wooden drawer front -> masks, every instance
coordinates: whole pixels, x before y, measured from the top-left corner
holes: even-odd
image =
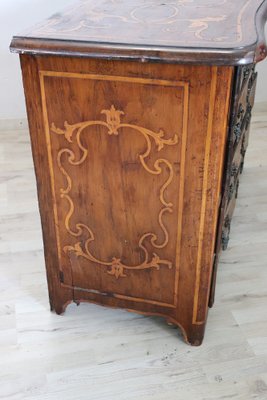
[[[232,132],[233,150],[235,150],[239,143],[244,129],[245,121],[245,117],[247,110],[246,96],[244,95],[239,102],[238,109],[235,120],[235,123]]]
[[[235,192],[236,188],[236,184],[240,174],[242,170],[243,154],[243,149],[245,141],[245,136],[246,132],[247,131],[243,132],[239,141],[236,148],[235,149],[233,154],[231,163],[229,163],[229,166],[227,172],[228,180],[228,184],[224,192],[224,198],[222,202],[224,204],[223,209],[223,214],[225,215],[227,211],[229,204],[231,201]]]
[[[237,94],[247,93],[249,88],[254,80],[256,78],[257,74],[255,71],[255,64],[251,64],[243,67],[239,67],[240,71],[237,84],[236,89]]]
[[[229,184],[227,188],[227,194],[226,209],[228,206],[229,202],[230,202],[233,195],[235,186],[240,172],[242,160],[242,146],[243,142],[242,138],[241,138],[235,151],[232,162],[230,166],[230,169],[229,173],[230,175],[229,180]]]
[[[254,104],[256,86],[257,78],[257,73],[254,72],[254,66],[249,67],[244,67],[246,72],[243,75],[244,76],[243,81],[240,85],[241,88],[239,93],[237,93],[236,107],[236,111],[235,115],[233,119],[233,125],[231,135],[233,145],[233,149],[236,148],[240,140],[250,121],[252,108]]]
[[[244,161],[246,152],[248,146],[249,138],[250,127],[251,119],[252,109],[254,105],[255,96],[257,80],[257,73],[253,72],[251,76],[248,84],[247,105],[247,111],[244,120],[243,128],[244,132],[242,135],[241,157],[241,163],[240,172],[242,173],[244,165]]]
[[[248,96],[247,92],[243,93],[239,102],[238,109],[235,120],[235,122],[232,133],[233,141],[233,152],[236,149],[242,137],[244,132],[247,128],[251,118],[251,113],[252,109],[251,105],[247,102]]]
[[[244,162],[245,156],[249,141],[250,123],[251,122],[249,122],[242,138],[241,154],[241,158],[240,173],[244,172],[243,171],[244,166]]]
[[[238,78],[236,84],[235,103],[234,108],[235,112],[232,118],[232,122],[229,134],[229,146],[227,166],[224,179],[225,183],[224,190],[222,197],[221,218],[219,223],[222,227],[217,240],[217,244],[216,253],[218,254],[221,248],[226,250],[229,239],[230,225],[236,201],[236,197],[238,192],[239,177],[243,169],[245,155],[248,144],[252,108],[254,104],[255,92],[257,77],[254,65],[243,67],[239,67],[240,69],[237,74]]]
[[[230,231],[232,218],[234,211],[238,194],[239,184],[239,173],[235,183],[231,189],[231,196],[226,211],[223,225],[222,232],[221,242],[222,250],[226,250],[229,242],[230,235]]]
[[[239,81],[236,89],[238,93],[240,93],[244,90],[246,90],[249,80],[254,69],[254,64],[253,66],[249,65],[247,65],[243,67],[240,67],[240,72]]]

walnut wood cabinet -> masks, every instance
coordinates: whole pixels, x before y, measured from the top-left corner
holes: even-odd
[[[61,314],[68,303],[86,301],[152,315],[160,315],[180,327],[187,342],[197,346],[202,343],[209,305],[213,305],[219,250],[227,248],[231,222],[246,151],[257,76],[254,64],[266,56],[263,29],[267,8],[267,1],[222,1],[206,0],[163,3],[155,0],[149,5],[144,1],[100,1],[96,4],[89,0],[79,2],[74,8],[58,14],[27,32],[13,38],[11,49],[20,55],[38,190],[51,309]]]

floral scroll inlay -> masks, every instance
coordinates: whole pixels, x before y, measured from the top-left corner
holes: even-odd
[[[86,232],[87,236],[85,243],[78,241],[73,245],[64,246],[65,253],[74,253],[76,257],[82,257],[100,266],[107,268],[107,273],[115,277],[116,279],[127,276],[126,271],[133,270],[155,269],[159,270],[161,266],[166,266],[171,270],[172,264],[169,260],[161,259],[155,251],[151,257],[144,244],[145,239],[149,239],[152,246],[156,249],[162,249],[168,244],[169,238],[168,232],[163,222],[163,217],[165,213],[172,213],[173,209],[173,204],[165,199],[165,190],[170,184],[173,178],[173,169],[172,165],[167,159],[159,158],[154,162],[153,169],[146,163],[146,159],[150,154],[152,147],[151,139],[153,139],[159,152],[166,145],[175,145],[179,141],[176,134],[170,139],[165,139],[164,131],[155,132],[140,126],[121,122],[121,117],[125,112],[116,109],[113,104],[110,109],[101,111],[106,117],[106,121],[100,120],[82,122],[71,125],[65,121],[64,125],[64,129],[57,128],[53,122],[51,126],[51,131],[56,134],[63,135],[70,144],[75,140],[81,152],[81,157],[77,160],[74,152],[68,148],[64,148],[59,151],[57,157],[57,163],[59,168],[66,180],[66,186],[60,189],[61,198],[66,200],[69,205],[68,211],[65,220],[65,227],[69,234],[74,237],[79,238]],[[155,175],[160,175],[162,171],[162,165],[166,166],[169,172],[168,178],[160,189],[159,199],[162,205],[158,217],[158,223],[164,235],[164,239],[162,243],[158,243],[158,237],[155,233],[149,232],[143,234],[139,241],[139,247],[142,251],[144,255],[144,261],[138,265],[128,265],[123,263],[120,258],[115,256],[110,260],[98,260],[92,253],[90,247],[91,243],[95,240],[92,230],[85,223],[77,223],[74,230],[71,226],[71,218],[75,209],[73,201],[70,195],[72,187],[72,180],[68,173],[62,164],[62,155],[65,154],[70,165],[76,166],[80,165],[86,160],[88,153],[88,149],[84,147],[81,141],[81,134],[88,128],[93,126],[102,126],[107,129],[109,135],[118,135],[121,128],[129,128],[143,135],[146,141],[146,150],[138,156],[141,164],[148,173]]]
[[[109,129],[108,134],[113,135],[111,134],[118,135],[118,128],[119,128],[121,123],[120,119],[120,115],[124,115],[124,112],[115,109],[114,105],[112,105],[110,110],[103,110],[102,109],[101,114],[106,114],[107,123],[109,127]]]

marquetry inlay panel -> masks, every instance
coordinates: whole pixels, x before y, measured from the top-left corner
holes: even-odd
[[[109,110],[102,110],[101,113],[106,115],[106,120],[87,121],[71,125],[65,122],[65,129],[60,129],[55,127],[54,122],[51,126],[51,131],[59,135],[63,135],[70,144],[75,140],[81,152],[81,156],[77,161],[74,152],[68,148],[64,148],[59,151],[57,158],[57,163],[60,170],[66,179],[66,187],[60,189],[61,199],[66,199],[69,204],[69,209],[65,218],[65,227],[69,234],[77,238],[81,237],[84,230],[87,231],[88,238],[83,245],[81,241],[76,242],[74,246],[64,246],[64,252],[73,252],[78,257],[83,257],[93,262],[97,265],[110,267],[107,271],[108,274],[113,275],[118,279],[120,277],[127,277],[126,271],[142,270],[149,268],[154,268],[158,269],[165,265],[169,268],[173,267],[172,262],[160,258],[157,253],[153,253],[152,259],[149,255],[144,242],[148,237],[154,249],[162,249],[168,244],[169,238],[169,234],[163,220],[164,214],[173,212],[173,203],[167,200],[165,196],[165,191],[172,182],[174,173],[172,164],[166,158],[158,158],[154,163],[153,168],[149,167],[146,161],[150,154],[151,150],[151,139],[155,141],[158,152],[166,145],[175,145],[178,141],[177,135],[170,139],[164,139],[164,133],[161,129],[158,133],[136,125],[121,122],[121,115],[125,115],[123,111],[117,110],[116,110],[113,104]],[[164,240],[159,244],[157,234],[151,232],[147,232],[143,234],[138,243],[139,247],[144,253],[144,261],[138,265],[127,265],[123,263],[120,258],[113,257],[111,261],[104,261],[96,258],[91,252],[90,245],[95,239],[94,234],[88,225],[81,223],[77,223],[74,231],[70,225],[70,220],[74,211],[75,207],[73,200],[70,195],[72,187],[72,179],[62,164],[62,159],[66,154],[69,164],[76,166],[82,164],[87,157],[89,150],[84,147],[81,142],[81,136],[87,129],[96,126],[102,126],[106,128],[108,135],[118,135],[122,128],[128,128],[143,135],[147,143],[147,147],[143,153],[139,155],[140,162],[145,170],[150,174],[157,175],[161,174],[163,164],[168,170],[168,178],[160,188],[159,193],[159,200],[162,206],[158,215],[158,223],[164,234]]]
[[[57,73],[42,71],[40,75],[44,108],[46,109],[46,89],[56,80],[73,85],[73,91],[76,83],[86,81],[103,89],[106,85],[114,87],[114,102],[104,100],[105,108],[95,106],[95,118],[84,118],[74,122],[71,115],[64,114],[64,119],[53,118],[53,111],[46,111],[45,115],[51,174],[55,200],[54,216],[56,221],[58,252],[63,265],[69,263],[75,276],[76,269],[84,269],[89,278],[93,268],[104,279],[114,279],[113,283],[118,295],[123,296],[124,287],[115,283],[126,279],[130,282],[141,279],[141,274],[151,270],[149,279],[155,279],[153,274],[159,274],[161,281],[165,277],[172,280],[172,289],[157,298],[157,294],[150,298],[149,292],[142,293],[142,285],[135,285],[139,289],[132,295],[124,298],[134,298],[168,307],[174,307],[177,300],[181,231],[182,219],[178,217],[183,205],[184,168],[186,143],[189,93],[189,82],[87,74]],[[112,185],[113,173],[129,168],[131,179],[135,179],[138,196],[130,199],[130,204],[136,198],[141,210],[128,215],[125,209],[123,219],[118,213],[116,198],[121,196],[121,191],[110,193],[111,198],[106,203],[101,201],[106,191],[102,191],[101,199],[87,187],[88,177],[83,182],[79,190],[74,176],[90,174],[90,170],[94,169],[95,155],[98,151],[100,158],[108,155],[95,145],[99,137],[103,148],[117,149],[124,146],[124,153],[129,151],[129,159],[118,159],[123,156],[118,154],[110,164],[111,174],[108,168],[104,175],[95,185]],[[124,103],[122,91],[129,90],[133,84],[140,85],[144,97],[148,96],[156,105],[155,122],[133,123],[127,105],[123,107],[114,104]],[[166,128],[163,121],[168,121],[157,104],[157,98],[163,94],[162,88],[175,99],[170,112],[176,112],[176,123]],[[114,225],[112,229],[109,221],[99,222],[91,212],[88,203],[103,203],[103,215],[98,214],[101,220],[110,207],[114,210]],[[116,233],[122,230],[130,237],[132,224],[138,233],[126,240],[129,250],[125,251],[122,235]],[[150,215],[144,218],[145,202],[152,205]],[[98,223],[105,228],[100,235],[94,231]],[[78,189],[85,205],[86,211],[77,200]],[[92,288],[101,292],[101,285],[97,280]],[[72,286],[82,288],[82,282],[68,283]],[[128,179],[127,174],[120,178],[126,187]],[[139,119],[146,121],[146,110],[139,111],[144,114]],[[153,191],[157,197],[151,203],[150,196]],[[113,171],[113,166],[117,163],[116,172]],[[64,220],[64,233],[61,225]],[[133,150],[137,143],[137,151]],[[177,221],[174,225],[173,218]]]

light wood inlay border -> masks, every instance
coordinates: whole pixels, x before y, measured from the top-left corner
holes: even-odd
[[[45,134],[47,149],[50,176],[52,192],[53,204],[53,209],[55,225],[56,236],[59,264],[59,268],[62,266],[61,261],[62,259],[61,254],[60,237],[59,233],[58,214],[56,202],[55,181],[53,165],[51,145],[50,137],[49,133],[50,131],[48,117],[48,113],[46,104],[46,100],[44,86],[44,79],[41,73],[40,76],[40,80],[41,94],[42,106],[44,126],[45,130]]]
[[[217,211],[214,220],[212,238],[213,238],[212,243],[212,249],[214,249],[214,252],[212,252],[210,262],[213,264],[215,250],[216,234],[218,219],[218,215],[220,211],[219,209],[221,200],[221,188],[224,168],[223,167],[224,162],[225,158],[225,149],[227,141],[227,135],[225,133],[222,145],[222,151],[220,151],[220,155],[218,158],[218,162],[214,163],[219,166],[218,169],[218,179],[213,181],[216,186],[216,193],[217,197],[216,200],[215,207]],[[228,124],[229,124],[228,115],[231,100],[230,98],[232,89],[233,75],[233,69],[229,69],[229,77],[230,83],[227,87],[227,92],[225,100],[226,108],[224,111],[225,115],[223,127],[222,132],[227,132]],[[207,296],[206,301],[206,305],[205,309],[207,314],[209,300],[209,296]],[[211,279],[212,275],[211,273],[208,287],[210,287]]]
[[[53,197],[53,205],[54,217],[57,241],[57,246],[59,261],[61,261],[61,251],[62,251],[60,242],[58,214],[56,200],[55,183],[53,165],[51,146],[50,132],[45,89],[44,77],[50,77],[84,79],[108,81],[115,81],[171,87],[183,87],[183,125],[180,160],[181,164],[179,178],[178,216],[181,216],[183,211],[183,200],[184,184],[185,180],[184,176],[185,172],[185,157],[187,137],[188,125],[189,95],[189,82],[185,81],[180,81],[132,77],[112,75],[85,74],[81,73],[46,71],[40,70],[39,73],[44,122],[49,164],[49,168]],[[182,218],[178,218],[175,265],[174,294],[174,299],[172,304],[141,298],[126,296],[119,294],[113,293],[116,297],[127,300],[149,303],[158,305],[163,307],[176,308],[178,297],[179,272],[180,260],[181,239],[182,225]],[[74,289],[76,287],[66,285]]]
[[[189,85],[186,85],[184,89],[184,100],[183,104],[184,108],[183,123],[183,128],[181,148],[180,159],[180,174],[179,189],[178,212],[178,216],[181,216],[178,219],[177,237],[176,256],[176,269],[177,279],[175,280],[175,284],[174,303],[177,307],[178,296],[179,276],[179,272],[181,249],[182,228],[183,212],[184,198],[185,176],[186,154],[187,139],[188,127],[189,103]]]
[[[199,298],[200,285],[201,273],[201,266],[203,245],[205,222],[207,201],[208,181],[208,177],[210,157],[211,143],[213,127],[213,121],[215,106],[217,83],[217,79],[218,67],[214,66],[216,67],[212,67],[212,74],[210,94],[209,110],[208,119],[207,133],[205,146],[204,167],[204,171],[202,187],[202,198],[200,219],[200,223],[198,239],[198,246],[196,268],[196,275],[194,295],[193,316],[193,324],[201,324],[205,321],[198,321],[197,319]]]

